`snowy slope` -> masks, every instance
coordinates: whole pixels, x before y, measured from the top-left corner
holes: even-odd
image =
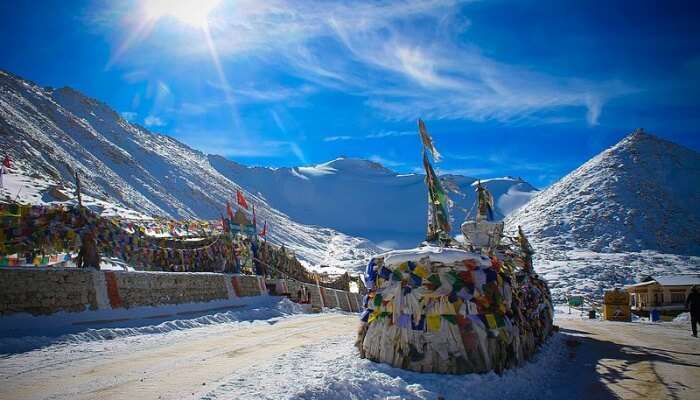
[[[139,126],[128,123],[105,104],[85,96],[69,88],[57,89],[43,88],[0,70],[0,147],[15,159],[16,172],[31,176],[37,188],[44,180],[70,187],[74,171],[79,171],[85,192],[93,197],[103,199],[118,206],[135,210],[151,215],[160,215],[178,218],[218,218],[227,199],[231,199],[239,187],[248,199],[256,204],[260,223],[267,219],[271,241],[285,244],[313,266],[324,264],[345,268],[359,268],[366,258],[379,249],[365,239],[351,237],[331,229],[315,227],[297,223],[213,168],[207,156],[169,137],[152,133]]]
[[[276,169],[244,166],[219,156],[209,156],[210,163],[220,173],[266,199],[270,205],[299,221],[333,228],[352,235],[366,237],[375,242],[390,247],[412,247],[424,240],[427,215],[427,193],[423,174],[398,174],[375,162],[360,159],[342,158],[314,166]],[[496,200],[496,217],[500,219],[527,202],[538,191],[522,179],[506,177],[481,181],[492,191]],[[476,178],[453,175],[446,175],[441,178],[451,200],[451,216],[455,227],[459,226],[467,214],[473,211]]]
[[[276,169],[244,166],[216,155],[207,155],[192,149],[170,137],[156,134],[126,121],[106,105],[69,88],[54,89],[41,87],[0,70],[0,144],[15,159],[18,170],[40,180],[51,180],[56,184],[71,186],[75,169],[82,175],[84,191],[96,199],[102,199],[116,207],[134,210],[149,215],[162,215],[177,218],[198,218],[211,219],[219,217],[226,199],[231,199],[236,189],[241,188],[249,199],[258,204],[259,221],[268,220],[272,241],[284,242],[312,264],[360,267],[363,259],[378,249],[366,240],[351,237],[366,237],[387,247],[412,247],[424,239],[427,215],[426,194],[423,174],[400,175],[372,161],[342,158],[314,166]],[[537,190],[519,178],[506,177],[484,181],[496,198],[496,218],[501,218],[523,205]],[[453,224],[456,228],[473,209],[475,178],[447,174],[441,178],[450,197]],[[299,224],[292,221],[331,228],[323,229]]]
[[[600,294],[602,288],[629,283],[643,275],[661,272],[673,273],[700,270],[700,191],[700,154],[694,151],[645,133],[636,132],[600,154],[534,197],[529,203],[506,218],[506,224],[511,230],[522,224],[538,252],[537,259],[541,271],[549,278],[557,293],[574,292]]]

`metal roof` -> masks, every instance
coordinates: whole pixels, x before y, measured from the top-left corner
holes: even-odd
[[[660,285],[665,286],[677,286],[696,285],[700,285],[700,275],[694,274],[684,274],[680,275],[665,275],[654,278]]]
[[[627,288],[644,286],[652,284],[657,283],[662,286],[691,286],[696,285],[700,286],[700,274],[681,274],[677,275],[663,275],[651,278],[654,279],[649,281],[630,285],[626,285]]]

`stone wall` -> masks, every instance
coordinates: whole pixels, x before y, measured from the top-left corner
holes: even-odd
[[[71,268],[0,268],[0,316],[24,312],[36,315],[49,315],[60,311],[73,312],[91,310],[130,308],[134,307],[206,302],[267,294],[267,284],[277,284],[277,280],[267,282],[260,276],[207,273],[173,273],[133,271],[96,271]],[[320,287],[283,278],[279,283],[295,302],[299,288],[306,287],[312,298],[312,306],[317,309],[325,307],[357,312],[362,299],[358,294]]]
[[[140,306],[152,306],[164,304],[176,304],[202,302],[228,298],[225,281],[226,275],[210,273],[194,273],[184,274],[178,273],[170,274],[166,273],[132,272],[116,272],[104,271],[108,283],[113,274],[116,284],[121,307],[130,308]],[[108,293],[112,308],[120,306],[114,303],[112,293]]]
[[[27,312],[35,315],[42,314],[49,314],[61,310],[71,312],[89,309],[97,309],[96,293],[94,289],[94,272],[85,270],[68,270],[58,269],[49,271],[45,270],[16,268],[0,268],[0,316],[20,312]]]

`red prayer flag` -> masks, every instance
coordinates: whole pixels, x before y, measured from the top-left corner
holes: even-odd
[[[226,206],[227,210],[226,211],[228,216],[230,220],[233,220],[233,213],[230,202],[227,199]]]
[[[238,205],[239,205],[247,210],[249,209],[248,205],[241,191],[239,190],[237,190],[237,201]]]
[[[259,236],[264,237],[266,236],[267,224],[265,220],[263,229],[259,234]]]
[[[225,219],[224,218],[222,214],[221,216],[221,220],[222,228],[223,232],[229,232],[229,225]]]
[[[11,159],[9,155],[4,156],[3,165],[7,168],[11,168]]]

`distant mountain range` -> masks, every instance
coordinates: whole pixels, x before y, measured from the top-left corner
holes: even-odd
[[[110,212],[125,215],[140,213],[178,218],[218,218],[238,188],[257,208],[259,221],[269,221],[270,240],[294,250],[313,268],[325,265],[358,271],[369,257],[387,247],[413,247],[424,239],[427,215],[427,196],[423,174],[398,174],[377,163],[361,159],[339,158],[319,165],[288,168],[248,167],[219,156],[203,154],[167,136],[156,134],[127,121],[109,107],[70,88],[44,88],[0,70],[0,147],[11,154],[19,171],[32,178],[12,177],[13,184],[27,186],[22,195],[26,201],[49,203],[55,200],[48,194],[52,185],[72,185],[74,171],[80,171],[84,191]],[[626,284],[645,275],[659,273],[700,272],[700,156],[697,152],[638,131],[595,157],[542,192],[520,179],[508,177],[481,181],[494,193],[496,218],[504,218],[508,231],[522,225],[536,250],[536,269],[549,280],[556,299],[563,300],[572,292],[599,298],[604,288]],[[449,195],[453,234],[459,234],[459,224],[473,212],[475,178],[445,174],[441,179]]]
[[[424,239],[427,216],[426,190],[423,176],[418,174],[400,175],[372,161],[341,158],[320,165],[284,168],[247,167],[216,155],[203,154],[170,137],[154,133],[127,121],[105,104],[69,88],[45,88],[0,70],[0,145],[10,153],[19,169],[38,178],[72,186],[75,170],[82,176],[83,190],[89,195],[145,214],[184,218],[217,219],[225,208],[225,203],[239,188],[257,207],[259,221],[268,220],[272,239],[296,250],[312,264],[324,264],[358,268],[367,256],[381,250],[361,236],[385,246],[414,246]],[[501,218],[527,201],[537,190],[526,182],[515,178],[503,178],[484,181],[496,196],[496,217]],[[473,207],[475,178],[449,175],[441,178],[452,201],[451,207],[456,233],[461,222]]]
[[[270,205],[299,221],[333,228],[352,235],[366,237],[382,245],[393,247],[412,247],[424,240],[427,221],[427,193],[423,174],[398,174],[374,162],[360,159],[340,158],[316,166],[274,169],[243,166],[219,156],[209,156],[209,162],[220,173],[264,198]],[[522,179],[506,177],[481,181],[493,192],[495,199],[495,215],[499,220],[525,203],[538,191]],[[476,178],[454,175],[443,175],[441,179],[451,201],[450,209],[453,222],[453,233],[458,234],[460,225],[467,215],[474,212]]]

